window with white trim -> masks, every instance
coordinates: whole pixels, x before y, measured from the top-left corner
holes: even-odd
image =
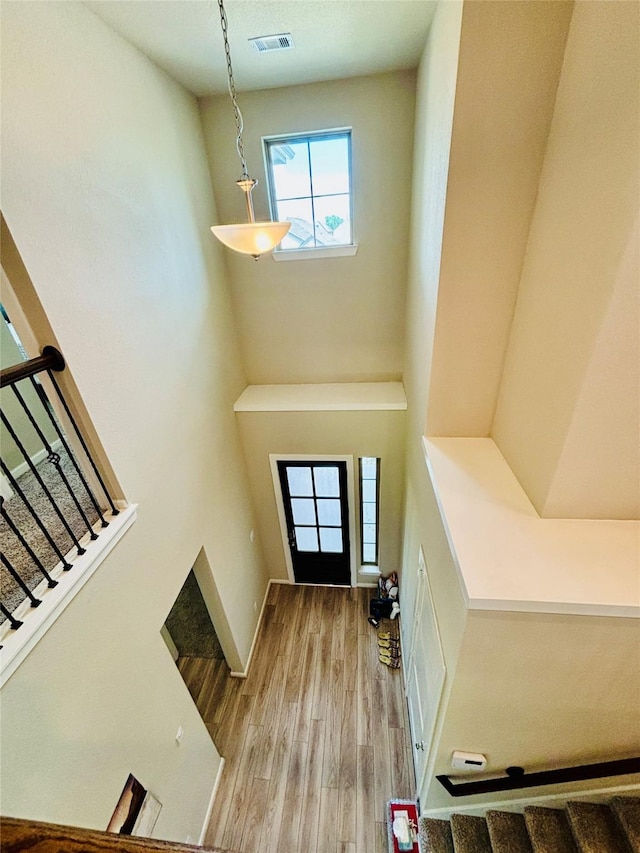
[[[342,129],[333,131],[265,138],[264,145],[271,214],[274,221],[291,221],[291,228],[276,251],[281,252],[296,250],[330,250],[353,246],[352,214],[351,129]]]
[[[379,526],[379,482],[380,460],[375,457],[363,457],[359,459],[360,491],[361,539],[361,566],[378,566]]]

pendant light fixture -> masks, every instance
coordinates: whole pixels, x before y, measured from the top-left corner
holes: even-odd
[[[211,229],[214,235],[226,246],[239,253],[251,255],[256,260],[264,253],[271,252],[287,233],[291,227],[291,222],[256,222],[251,193],[258,182],[248,175],[242,140],[243,122],[242,115],[238,107],[227,32],[228,26],[223,0],[218,1],[226,57],[229,95],[233,104],[237,134],[236,145],[242,168],[242,176],[236,183],[245,194],[245,198],[248,222],[228,225],[214,226]]]

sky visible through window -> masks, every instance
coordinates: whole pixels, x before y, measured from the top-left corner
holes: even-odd
[[[272,140],[267,145],[271,174],[270,189],[275,216],[279,221],[288,220],[292,222],[291,230],[282,241],[281,249],[292,249],[348,245],[352,243],[351,223],[350,176],[350,133],[342,132],[337,134]]]

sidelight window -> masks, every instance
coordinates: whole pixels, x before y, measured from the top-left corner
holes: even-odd
[[[361,526],[361,565],[366,566],[377,566],[378,562],[379,528],[379,481],[380,459],[373,457],[363,457],[359,459],[360,467],[360,504]]]

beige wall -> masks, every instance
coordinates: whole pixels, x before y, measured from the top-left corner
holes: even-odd
[[[462,12],[462,3],[447,2],[438,4],[420,65],[417,89],[410,267],[408,290],[404,385],[408,402],[407,434],[405,463],[407,485],[405,495],[402,565],[400,583],[403,634],[406,655],[413,639],[410,631],[419,551],[422,545],[426,558],[430,584],[439,627],[447,671],[444,689],[445,703],[454,678],[457,657],[466,618],[466,610],[453,559],[425,465],[421,442],[425,423],[438,292],[439,266],[445,203]],[[441,717],[437,723],[437,731],[442,723]]]
[[[640,657],[637,619],[470,611],[436,763],[436,773],[451,773],[451,753],[456,749],[485,753],[490,771],[498,775],[508,766],[517,765],[532,771],[635,756],[640,732]],[[515,799],[550,793],[550,788],[459,798],[454,805],[474,805],[502,799]],[[553,788],[562,791],[638,783],[638,775]],[[452,807],[452,800],[435,779],[425,800],[425,808]]]
[[[208,228],[216,218],[198,109],[194,100],[79,3],[5,3],[2,9],[3,172],[2,209],[101,440],[129,500],[140,504],[137,522],[2,690],[2,814],[104,829],[129,771],[163,803],[155,835],[173,840],[198,839],[220,761],[216,751],[159,633],[186,575],[204,546],[229,624],[236,665],[246,663],[257,617],[251,604],[265,593],[266,575],[259,551],[248,539],[254,523],[232,404],[244,385],[222,255]],[[180,748],[173,739],[180,724],[186,731]]]
[[[380,458],[380,567],[383,573],[399,569],[402,503],[405,417],[404,411],[357,411],[319,412],[244,412],[237,415],[248,467],[251,472],[251,489],[259,527],[259,535],[271,577],[288,579],[282,537],[278,520],[269,454],[353,455],[356,475],[358,457],[375,456]],[[351,531],[352,537],[356,535],[359,556],[359,533]],[[356,506],[355,519],[360,519]],[[356,485],[355,494],[358,501],[358,489]]]
[[[546,516],[625,519],[638,517],[640,359],[638,351],[638,225],[640,120],[638,47],[640,36],[638,3],[600,3],[578,2],[574,11],[524,267],[492,435],[539,512]]]
[[[261,182],[254,192],[256,217],[269,219],[261,140],[262,136],[352,126],[354,209],[354,234],[359,247],[357,256],[275,263],[270,256],[257,261],[226,251],[226,261],[231,277],[243,355],[250,384],[400,380],[402,368],[405,291],[407,263],[415,76],[411,71],[390,74],[241,94],[239,99],[245,122],[245,149],[250,173]],[[243,196],[234,183],[239,176],[232,109],[227,96],[200,101],[220,223],[243,221],[245,216]]]
[[[455,91],[461,8],[446,2],[438,7],[418,76],[413,206],[404,384],[408,399],[407,480],[402,579],[404,618],[410,617],[419,546],[424,548],[447,669],[443,698],[435,732],[436,755],[420,797],[424,808],[451,807],[451,801],[431,775],[448,771],[453,748],[486,752],[494,769],[520,762],[526,766],[612,757],[627,753],[637,739],[638,675],[637,626],[633,620],[467,611],[451,549],[419,443],[427,423],[444,431],[488,431],[517,284],[554,97],[570,10],[568,4],[466,4],[462,21],[459,92]],[[491,39],[504,50],[502,71],[492,80],[497,92],[522,93],[517,106],[534,110],[529,123],[512,126],[485,88],[477,95],[480,111],[488,98],[488,121],[497,122],[501,161],[494,161],[490,129],[474,111],[453,115],[454,101],[469,110],[475,80],[471,69]],[[621,313],[632,311],[625,287],[618,289],[618,300],[609,302],[609,324],[600,328],[600,344],[619,365],[629,361],[619,353],[629,344],[626,322],[618,326]],[[527,394],[538,391],[521,376],[522,386],[511,386],[513,412],[523,420],[532,416]],[[495,14],[510,17],[520,47],[532,52],[510,54],[509,28],[485,27]],[[448,206],[463,201],[465,183],[477,192],[481,221],[475,222],[470,208]],[[574,172],[569,158],[554,176],[556,202]],[[547,341],[547,328],[531,316],[529,330],[539,352]],[[580,400],[588,412],[604,389],[594,380]],[[593,75],[600,75],[601,48],[585,47],[582,61],[594,63]],[[622,253],[629,235],[628,226],[618,244],[621,269],[631,270],[631,255]],[[583,4],[579,4],[578,22],[571,25],[568,51],[583,28]],[[600,20],[599,29],[607,34],[602,50],[613,60],[617,50],[608,43],[612,27]],[[532,60],[533,90],[526,89],[530,80],[515,79]],[[565,210],[560,230],[573,231],[573,210]],[[472,404],[467,410],[446,391],[446,384]],[[554,280],[556,304],[564,305],[563,283]],[[519,218],[505,216],[504,203],[519,205]],[[491,69],[476,68],[478,87],[491,76]],[[464,287],[473,282],[481,291],[465,300]],[[634,407],[625,398],[615,404],[617,414]],[[586,4],[592,17],[611,4]],[[437,263],[444,221],[444,251],[441,271]],[[615,30],[625,56],[631,41]],[[582,105],[585,97],[574,87],[569,97]],[[569,264],[575,260],[571,244],[562,246]],[[562,317],[570,337],[574,330],[567,313]],[[525,163],[527,138],[536,148]],[[448,157],[451,128],[454,132],[450,163]],[[545,191],[546,157],[540,187]],[[625,156],[630,154],[627,137],[622,144]],[[464,155],[473,145],[473,156],[465,162]],[[558,97],[561,104],[566,63]],[[602,448],[608,459],[618,451]],[[493,335],[487,354],[487,330]],[[616,5],[613,20],[624,12]],[[544,428],[536,414],[536,429]],[[544,46],[545,63],[538,57]],[[581,91],[589,92],[590,78]]]
[[[405,352],[403,378],[409,409],[409,451],[413,452],[413,443],[424,435],[437,307],[443,229],[457,73],[461,21],[463,4],[453,1],[438,4],[418,71],[414,141],[410,245],[405,337]]]
[[[573,2],[488,2],[467,2],[464,7],[448,181],[433,360],[427,414],[427,434],[437,436],[487,436],[490,431],[527,240],[573,6]]]

